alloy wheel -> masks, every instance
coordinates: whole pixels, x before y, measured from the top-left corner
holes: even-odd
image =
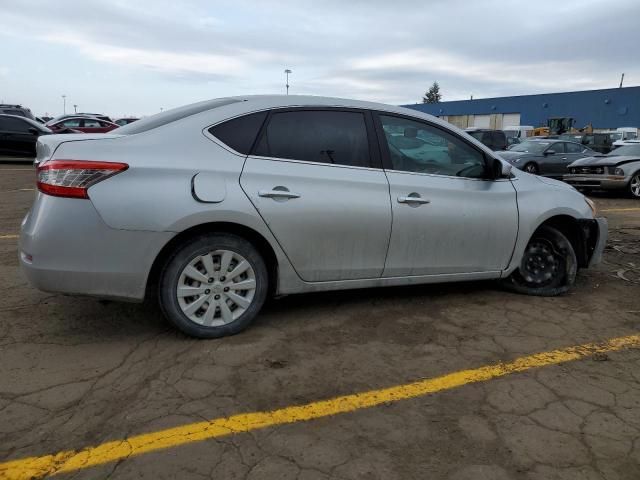
[[[532,163],[530,163],[525,166],[525,171],[532,174],[536,174],[538,173],[538,169],[536,165]]]
[[[185,316],[195,323],[204,326],[217,326],[226,325],[236,320],[248,309],[252,302],[256,291],[256,276],[253,267],[241,254],[228,250],[216,250],[206,254],[196,256],[185,266],[180,275],[176,289],[178,303]]]
[[[640,173],[638,173],[633,176],[630,182],[630,191],[633,197],[640,198]]]

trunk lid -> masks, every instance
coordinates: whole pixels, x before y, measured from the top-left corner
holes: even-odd
[[[84,134],[61,134],[43,135],[38,138],[36,145],[36,158],[34,162],[36,166],[47,161],[52,158],[53,155],[59,146],[64,143],[71,142],[94,140],[104,140],[117,138],[123,136],[115,133],[104,133]]]

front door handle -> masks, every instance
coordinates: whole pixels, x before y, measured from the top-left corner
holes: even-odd
[[[295,193],[290,191],[284,187],[276,187],[271,190],[261,190],[257,193],[260,197],[273,198],[279,198],[286,199],[299,198],[301,194]]]
[[[566,160],[565,161],[569,159],[566,157],[562,157],[562,160]]]
[[[403,203],[411,205],[429,204],[430,200],[422,198],[420,195],[414,192],[406,196],[399,196],[397,199],[398,203]]]

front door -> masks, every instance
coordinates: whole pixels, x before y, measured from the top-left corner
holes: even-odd
[[[515,189],[508,179],[487,180],[485,154],[472,144],[443,128],[404,117],[380,114],[378,124],[387,176],[389,180],[393,215],[392,234],[383,277],[494,272],[496,277],[508,264],[516,241],[518,220]]]
[[[270,112],[253,152],[246,160],[240,184],[270,229],[301,278],[308,282],[372,278],[379,278],[382,273],[391,230],[391,210],[386,176],[380,166],[376,148],[372,148],[372,121],[369,113],[355,110],[333,109],[289,109]]]

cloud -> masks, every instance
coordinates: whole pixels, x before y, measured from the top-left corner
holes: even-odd
[[[640,83],[640,66],[633,55],[638,38],[636,20],[640,15],[640,1],[620,0],[613,9],[606,0],[525,1],[401,0],[392,3],[387,0],[264,1],[237,0],[222,7],[205,0],[173,2],[169,0],[52,2],[43,0],[1,3],[0,16],[5,20],[0,38],[15,39],[14,44],[38,42],[56,51],[56,75],[69,91],[86,87],[77,72],[118,67],[118,79],[144,77],[146,91],[158,91],[171,81],[170,91],[163,91],[163,105],[197,96],[224,96],[230,94],[284,92],[284,68],[292,68],[291,92],[350,97],[394,103],[416,102],[435,79],[440,82],[445,99],[522,94],[616,86],[621,71],[626,73],[627,84]],[[3,62],[27,77],[40,77],[36,61],[17,69],[4,58]],[[119,84],[118,91],[138,103],[135,81]],[[34,93],[15,81],[16,97],[26,98]],[[12,52],[14,60],[38,56],[30,51]],[[105,88],[99,72],[92,77],[96,89]],[[116,93],[108,92],[112,102],[117,102]],[[612,21],[603,21],[603,15],[612,15]]]

